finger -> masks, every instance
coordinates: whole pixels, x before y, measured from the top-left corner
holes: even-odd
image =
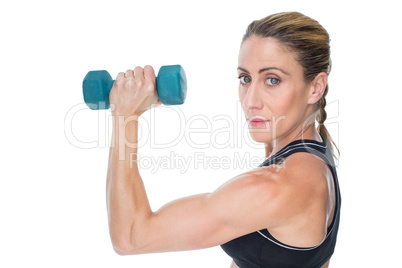
[[[121,79],[125,77],[125,73],[123,72],[119,72],[117,76],[116,80]]]
[[[134,78],[134,71],[130,69],[125,72],[125,77],[128,78]]]
[[[137,66],[134,70],[134,77],[142,80],[143,78],[144,80],[144,71],[142,67]]]
[[[149,65],[146,65],[144,68],[144,76],[145,80],[146,80],[153,83],[155,82],[155,73],[153,67]]]

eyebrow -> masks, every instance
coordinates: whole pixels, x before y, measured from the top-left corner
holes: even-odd
[[[287,75],[289,75],[289,73],[280,68],[276,67],[269,67],[261,69],[257,72],[260,74],[266,71],[273,70],[277,70]],[[247,73],[248,74],[250,74],[250,72],[245,69],[241,67],[238,67],[237,69]]]

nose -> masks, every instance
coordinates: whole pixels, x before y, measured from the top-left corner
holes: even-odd
[[[260,90],[258,84],[253,82],[246,88],[242,89],[243,91],[240,95],[241,100],[243,108],[247,110],[259,110],[263,108],[263,102],[261,98]]]

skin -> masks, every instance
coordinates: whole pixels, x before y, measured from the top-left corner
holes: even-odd
[[[331,173],[325,162],[315,156],[305,153],[300,153],[289,156],[281,166],[274,165],[249,171],[230,179],[215,191],[179,199],[171,202],[156,211],[151,210],[145,188],[137,165],[129,163],[130,155],[137,155],[138,149],[135,145],[138,140],[138,117],[150,107],[160,105],[155,88],[155,73],[151,66],[137,68],[119,74],[110,94],[110,100],[114,121],[112,146],[110,150],[107,180],[107,200],[110,234],[115,251],[121,255],[199,249],[220,245],[240,236],[266,228],[278,240],[289,245],[299,247],[312,247],[322,242],[333,217],[335,205],[335,192]],[[323,94],[327,81],[327,74],[321,73],[310,83],[304,82],[302,66],[294,59],[296,55],[275,39],[252,36],[243,42],[239,55],[239,96],[253,139],[264,143],[266,156],[273,154],[295,139],[305,138],[320,141],[320,137],[314,126],[314,106]],[[231,267],[237,267],[233,261]]]

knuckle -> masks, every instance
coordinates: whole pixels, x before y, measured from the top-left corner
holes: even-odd
[[[123,81],[123,79],[116,79],[114,83],[117,87],[120,87],[122,85]]]
[[[125,72],[125,76],[126,78],[130,78],[134,76],[134,71],[130,69]]]
[[[152,71],[153,71],[153,67],[151,65],[147,65],[145,66],[144,67],[144,72],[147,71],[147,72]]]
[[[150,81],[147,81],[145,85],[148,90],[154,90],[155,86],[155,83]]]
[[[137,78],[138,79],[133,79],[134,85],[139,88],[141,88],[143,85],[143,81],[142,80]]]
[[[153,83],[145,83],[147,84],[143,87],[145,87],[144,89],[147,94],[152,94],[154,91],[154,87]]]

